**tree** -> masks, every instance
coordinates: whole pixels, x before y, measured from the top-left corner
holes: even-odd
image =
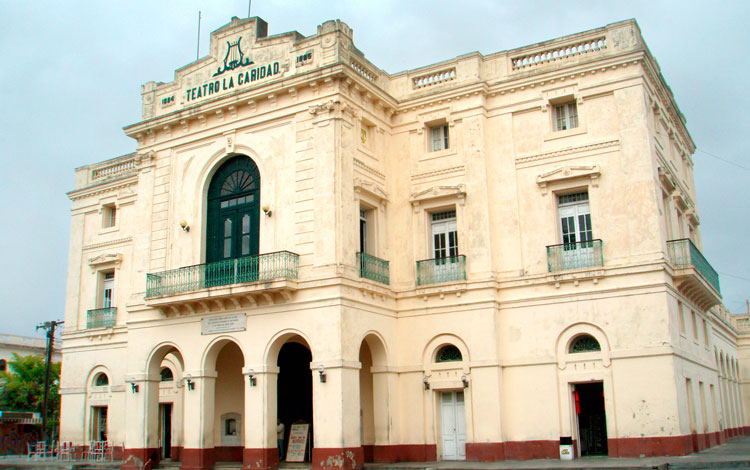
[[[42,355],[30,356],[19,356],[13,352],[13,359],[8,363],[10,372],[0,372],[0,381],[4,382],[4,386],[0,395],[0,406],[3,410],[12,411],[29,411],[42,413],[43,408],[45,373],[45,361]],[[50,373],[50,387],[48,409],[48,418],[52,428],[57,425],[60,405],[59,387],[60,363],[52,363]]]

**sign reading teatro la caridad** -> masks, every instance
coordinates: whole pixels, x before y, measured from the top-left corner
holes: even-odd
[[[228,47],[226,55],[223,61],[223,66],[219,66],[211,78],[201,85],[187,88],[184,92],[186,103],[227,91],[232,89],[236,86],[241,86],[276,75],[280,73],[279,61],[263,65],[255,66],[254,62],[242,52],[241,44],[241,37],[234,43],[227,42]],[[168,100],[173,97],[163,98]],[[240,69],[238,73],[234,71]]]

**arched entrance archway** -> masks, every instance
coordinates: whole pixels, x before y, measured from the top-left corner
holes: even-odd
[[[310,349],[301,337],[293,337],[280,348],[277,363],[279,370],[277,382],[277,417],[284,426],[283,443],[283,449],[280,449],[280,460],[286,460],[290,433],[294,424],[309,424],[308,444],[303,457],[303,461],[310,461],[310,452],[312,448],[313,404],[312,373],[310,366],[312,355]]]
[[[385,367],[387,363],[385,348],[381,339],[376,334],[369,334],[362,341],[359,352],[359,360],[361,367],[359,372],[360,406],[360,440],[363,450],[364,460],[368,462],[388,460],[379,455],[378,446],[385,446],[390,443],[388,422],[389,418],[388,397],[388,375]]]
[[[245,434],[245,382],[243,371],[245,361],[242,351],[238,345],[231,340],[225,339],[212,345],[207,355],[204,367],[207,372],[215,370],[215,379],[212,395],[210,390],[206,390],[207,401],[205,406],[213,409],[213,417],[208,421],[212,423],[214,456],[216,462],[241,462],[243,458],[243,453]],[[207,398],[213,395],[213,403]]]

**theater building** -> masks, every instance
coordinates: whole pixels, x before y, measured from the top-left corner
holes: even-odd
[[[740,372],[741,359],[750,359],[750,326],[722,308],[718,276],[703,255],[691,156],[695,148],[682,115],[634,19],[489,56],[472,53],[424,67],[389,75],[367,60],[353,42],[353,30],[339,20],[325,22],[308,38],[295,32],[270,35],[262,18],[234,19],[211,34],[210,54],[176,70],[173,82],[149,82],[142,86],[142,120],[123,129],[138,143],[134,153],[78,168],[74,187],[63,354],[61,439],[84,445],[103,439],[123,448],[126,468],[149,468],[169,459],[187,470],[207,469],[229,460],[255,470],[278,467],[277,419],[284,423],[286,443],[293,424],[307,424],[311,436],[300,457],[316,469],[361,467],[364,462],[521,459],[595,455],[624,456],[683,455],[747,432],[748,371]]]

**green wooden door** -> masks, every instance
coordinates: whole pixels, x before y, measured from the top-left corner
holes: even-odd
[[[206,260],[209,265],[206,272],[206,285],[224,285],[236,282],[247,282],[254,272],[257,278],[257,258],[247,258],[258,254],[259,242],[260,177],[257,167],[251,159],[245,156],[236,156],[228,160],[218,169],[209,186],[208,203]],[[256,267],[243,269],[244,265]]]

